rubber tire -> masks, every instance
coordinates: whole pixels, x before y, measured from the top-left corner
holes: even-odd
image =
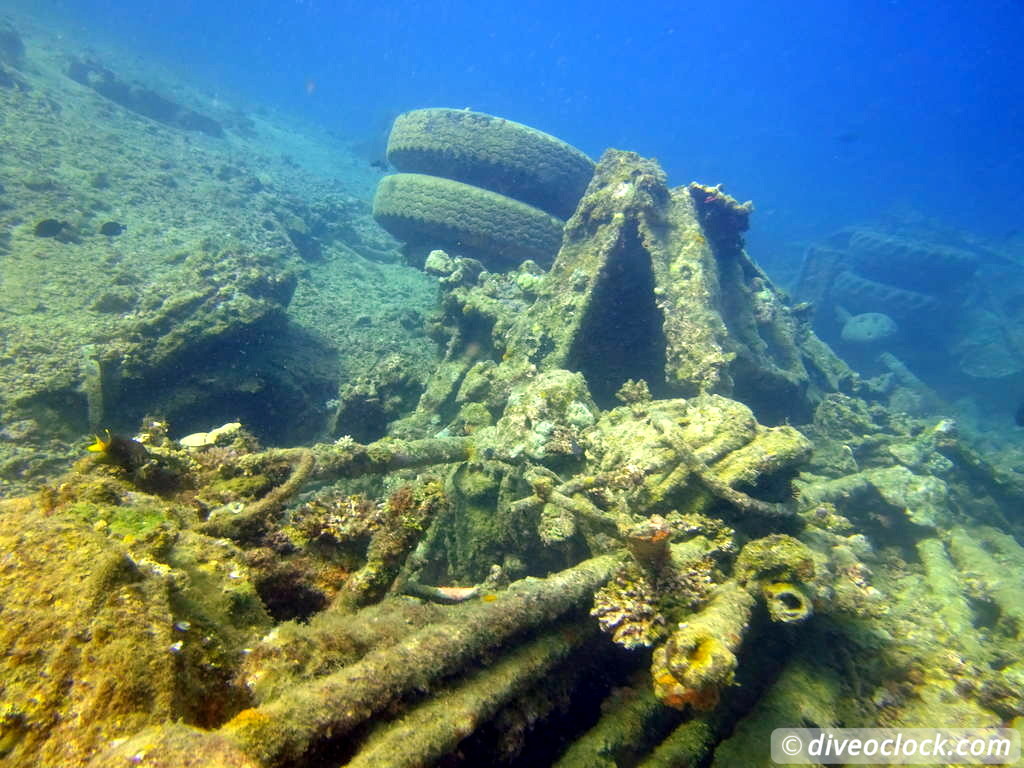
[[[841,305],[853,314],[868,312],[877,312],[887,314],[900,322],[933,320],[942,317],[942,305],[939,300],[930,295],[899,288],[862,277],[849,271],[842,271],[835,276],[830,289],[830,300]]]
[[[414,248],[439,248],[451,250],[453,254],[479,259],[491,271],[502,271],[516,266],[530,258],[545,268],[551,264],[561,245],[563,222],[539,209],[484,189],[448,179],[425,175],[404,173],[383,177],[378,184],[373,205],[373,216],[384,229]]]
[[[396,118],[389,137],[387,156],[393,167],[402,172],[430,174],[451,179],[489,190],[529,204],[564,220],[572,215],[594,172],[595,163],[581,151],[550,135],[518,123],[478,112],[438,108],[411,111]]]

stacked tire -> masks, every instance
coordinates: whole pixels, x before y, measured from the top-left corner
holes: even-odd
[[[411,260],[418,261],[434,247],[481,260],[491,271],[505,271],[528,259],[549,267],[560,246],[564,221],[573,213],[593,174],[595,164],[585,154],[556,138],[521,124],[469,110],[435,109],[415,110],[399,116],[390,130],[387,159],[399,172],[380,179],[374,200],[373,212],[378,224],[405,243]]]

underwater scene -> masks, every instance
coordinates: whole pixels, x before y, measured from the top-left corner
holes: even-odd
[[[1020,0],[682,3],[251,0],[0,0],[0,768],[181,768],[754,768],[778,765],[1017,764],[1024,716],[1024,39]],[[907,737],[945,728],[1014,744],[1011,752],[823,753],[782,729],[823,744],[855,729]]]

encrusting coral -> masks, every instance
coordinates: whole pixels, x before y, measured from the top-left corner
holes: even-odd
[[[706,607],[679,625],[664,644],[655,649],[652,660],[651,673],[655,694],[664,704],[679,709],[690,705],[697,709],[711,709],[717,704],[722,690],[733,682],[735,670],[738,664],[737,654],[749,624],[754,598],[740,584],[728,583],[718,587]]]

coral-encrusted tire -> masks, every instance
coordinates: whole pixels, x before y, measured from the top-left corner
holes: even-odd
[[[490,269],[495,271],[513,268],[526,259],[531,259],[545,267],[550,265],[561,244],[563,223],[558,219],[532,206],[475,186],[434,176],[403,173],[384,177],[378,184],[373,206],[373,216],[379,224],[397,238],[411,244],[451,250],[453,254],[478,258]]]
[[[399,171],[434,175],[466,183],[519,200],[564,220],[572,215],[593,174],[595,165],[584,153],[554,137],[519,123],[473,111],[436,108],[411,111],[396,118],[389,137],[388,160]]]

